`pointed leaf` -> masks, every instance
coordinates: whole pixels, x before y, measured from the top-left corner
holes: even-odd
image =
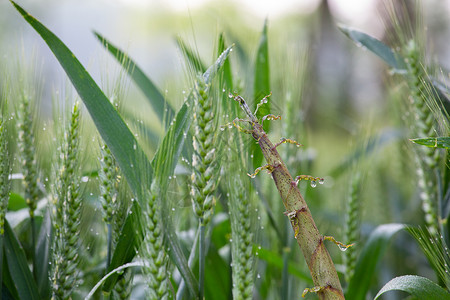
[[[65,71],[88,110],[101,136],[113,154],[134,193],[139,194],[141,185],[144,184],[141,172],[136,172],[136,168],[141,168],[149,173],[145,175],[146,179],[150,180],[152,171],[150,164],[144,153],[132,133],[114,107],[89,74],[74,55],[61,40],[37,20],[15,3],[16,2],[10,1],[28,23],[35,29],[47,44]]]
[[[122,65],[139,88],[144,94],[153,108],[162,124],[165,114],[169,124],[174,115],[174,111],[170,104],[165,99],[159,90],[150,79],[134,61],[124,52],[112,44],[108,40],[98,33],[94,32],[95,35],[103,45]]]
[[[406,292],[417,299],[426,300],[433,300],[437,299],[446,300],[450,300],[450,294],[444,289],[440,286],[428,279],[420,276],[410,275],[403,276],[397,277],[389,281],[377,294],[374,299],[378,299],[381,295],[389,291],[395,290],[400,291]]]
[[[438,137],[434,138],[431,137],[427,138],[421,138],[411,139],[409,140],[417,144],[422,145],[433,148],[439,148],[450,149],[450,137]]]
[[[231,64],[229,60],[228,60],[224,62],[223,71],[223,78],[224,84],[229,90],[231,93],[233,90],[233,78],[231,68]],[[224,34],[222,32],[219,36],[218,41],[218,51],[217,55],[219,56],[225,49],[226,47]]]
[[[49,266],[51,246],[52,234],[52,227],[51,220],[50,211],[47,210],[42,222],[36,246],[36,253],[35,257],[37,262],[36,266],[37,268],[35,274],[36,274],[37,282],[39,293],[42,299],[50,299],[50,294],[51,288],[50,283]]]
[[[28,265],[25,253],[7,220],[5,218],[4,230],[5,228],[4,241],[4,246],[5,256],[9,271],[20,298],[24,300],[40,299],[38,289]]]
[[[354,274],[349,283],[345,297],[348,299],[364,299],[368,290],[377,265],[384,253],[393,235],[406,227],[402,224],[384,224],[379,226],[372,232],[361,253],[358,258]]]
[[[387,46],[382,42],[375,38],[369,35],[359,31],[350,28],[345,26],[339,26],[339,29],[352,40],[358,45],[361,45],[365,47],[383,60],[396,71],[402,73],[406,71],[404,63],[400,56],[394,53],[391,48]]]
[[[136,230],[137,224],[141,224],[140,219],[141,209],[137,201],[134,201],[131,208],[131,213],[127,217],[121,232],[110,264],[107,270],[107,273],[111,272],[115,269],[127,263],[132,261],[135,256],[140,244],[143,239],[142,230]],[[103,287],[103,291],[107,292],[111,291],[120,275],[114,271],[105,281]]]

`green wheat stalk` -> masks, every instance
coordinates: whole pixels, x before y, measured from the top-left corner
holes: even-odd
[[[232,285],[233,299],[239,300],[252,299],[253,295],[254,277],[255,273],[254,269],[255,261],[252,249],[254,242],[254,227],[252,221],[250,195],[247,193],[248,189],[243,186],[244,178],[238,175],[228,177],[228,186],[230,206],[229,212],[230,216],[232,233]],[[228,173],[232,174],[231,167]]]
[[[192,184],[191,189],[191,196],[194,212],[199,221],[199,230],[200,234],[199,241],[199,289],[200,299],[203,299],[203,291],[206,250],[205,233],[206,228],[213,214],[215,201],[213,193],[217,185],[218,173],[218,165],[216,159],[217,153],[218,127],[217,125],[218,105],[214,105],[212,97],[208,93],[209,87],[205,83],[203,77],[199,77],[196,82],[195,87],[193,91],[195,99],[193,113],[194,111],[193,122],[194,131],[193,138],[193,146],[194,150],[192,160],[192,167],[193,171],[191,177]]]
[[[39,180],[38,171],[36,160],[36,156],[35,139],[33,127],[33,114],[29,97],[23,94],[20,109],[19,140],[21,154],[23,163],[22,167],[24,179],[23,182],[24,184],[26,205],[28,205],[31,224],[32,248],[36,243],[35,212],[39,198],[39,189],[38,184]],[[32,251],[32,255],[34,256],[34,251]]]
[[[414,136],[419,138],[432,137],[436,137],[434,116],[427,104],[427,97],[433,97],[429,92],[429,88],[427,82],[428,78],[422,62],[423,58],[418,46],[414,40],[410,40],[405,47],[405,60],[408,72],[408,85],[411,91],[410,96],[414,116],[413,125],[413,132]],[[418,168],[417,170],[419,179],[418,184],[422,191],[420,195],[425,216],[425,221],[430,232],[435,233],[439,233],[439,226],[436,209],[437,200],[436,180],[435,175],[437,171],[437,164],[439,160],[439,152],[436,148],[421,147],[417,149],[416,158],[418,162]]]
[[[360,216],[360,200],[359,195],[361,180],[361,174],[358,172],[351,176],[352,177],[349,196],[347,201],[346,214],[345,226],[344,233],[344,240],[346,244],[355,244],[359,240]],[[343,260],[345,268],[345,272],[344,274],[346,282],[349,283],[354,273],[356,265],[357,254],[354,247],[349,247],[343,254]]]
[[[162,212],[161,199],[162,195],[159,186],[157,177],[155,178],[149,191],[142,194],[146,195],[145,204],[146,202],[146,207],[144,215],[145,235],[142,252],[143,257],[148,261],[148,266],[144,267],[144,271],[147,275],[147,279],[149,290],[148,298],[153,300],[162,299],[160,300],[169,299],[169,279],[167,267],[168,261],[168,257],[164,247],[164,231],[161,212]]]
[[[8,138],[7,130],[4,119],[2,117],[0,120],[0,235],[4,235],[4,228],[5,216],[8,204],[11,184],[11,181],[9,177],[11,170],[11,162],[8,150],[8,145],[7,136]]]
[[[101,197],[100,197],[103,210],[104,220],[107,226],[107,262],[106,269],[108,269],[111,259],[112,254],[116,247],[121,230],[125,220],[126,214],[128,208],[125,199],[126,196],[128,196],[126,183],[122,181],[122,176],[118,165],[114,157],[105,143],[101,148],[100,170],[99,174]],[[131,273],[128,270],[119,280],[114,287],[114,291],[120,299],[125,299],[129,298],[131,291]]]
[[[55,228],[55,240],[53,248],[52,293],[52,299],[68,299],[79,282],[78,273],[77,269],[79,261],[78,251],[79,247],[79,230],[82,201],[79,192],[80,177],[78,173],[79,169],[80,117],[80,110],[79,103],[75,103],[73,107],[69,128],[65,138],[65,144],[62,153],[63,160],[56,189],[57,194],[54,205],[56,211],[54,220]]]

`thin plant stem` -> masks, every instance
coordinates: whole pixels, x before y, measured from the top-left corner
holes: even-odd
[[[202,221],[201,221],[199,225],[199,299],[203,300],[204,298],[204,289],[205,269],[206,250],[205,231],[205,226]]]

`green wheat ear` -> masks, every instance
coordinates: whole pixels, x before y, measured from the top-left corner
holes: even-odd
[[[169,298],[169,280],[167,267],[168,259],[164,246],[164,230],[162,222],[162,209],[160,201],[162,197],[158,182],[158,178],[154,178],[150,191],[144,192],[146,199],[142,202],[147,203],[144,215],[144,220],[146,236],[144,238],[142,253],[143,257],[147,258],[148,264],[144,269],[144,271],[147,275],[147,279],[149,290],[149,299],[160,299],[164,300]]]
[[[0,118],[0,235],[4,235],[4,228],[5,216],[8,204],[11,182],[9,177],[11,170],[11,162],[8,151],[7,138],[8,136],[6,127],[3,118]]]
[[[216,160],[217,152],[217,138],[218,130],[217,122],[215,118],[218,114],[217,109],[218,105],[213,105],[212,97],[208,93],[209,88],[205,83],[203,78],[198,78],[194,91],[195,98],[193,126],[195,131],[193,135],[193,144],[194,150],[192,162],[193,172],[191,176],[192,184],[191,194],[192,198],[193,209],[202,226],[206,226],[209,222],[213,213],[214,205],[214,198],[213,193],[217,185],[218,165]]]
[[[255,261],[253,253],[253,245],[255,241],[254,232],[255,228],[251,212],[253,211],[252,207],[251,198],[243,184],[245,179],[238,175],[233,176],[229,175],[228,180],[228,185],[230,209],[229,211],[231,223],[232,235],[232,273],[233,299],[252,299],[254,282],[253,281],[255,273]],[[232,168],[230,168],[227,174],[233,174]],[[235,170],[239,167],[231,164]]]
[[[23,161],[24,184],[25,190],[25,196],[26,202],[29,208],[30,217],[34,219],[34,215],[39,197],[39,189],[38,184],[39,180],[36,162],[35,140],[33,128],[33,115],[30,100],[27,96],[23,96],[20,109],[20,119],[19,132],[20,150]]]
[[[414,115],[413,126],[413,134],[418,138],[432,137],[436,137],[434,116],[427,104],[427,97],[432,97],[428,83],[428,77],[423,65],[423,58],[415,41],[411,40],[405,47],[404,52],[406,53],[405,57],[408,73],[408,84],[411,94],[412,111]],[[434,175],[439,159],[439,150],[427,147],[421,147],[417,149],[416,158],[418,162],[418,167],[419,185],[422,191],[420,195],[425,216],[425,221],[431,233],[439,233],[439,225],[436,210],[436,201],[437,197],[436,182]]]
[[[66,134],[62,154],[63,159],[56,188],[56,196],[54,205],[56,210],[55,219],[55,241],[53,247],[54,253],[52,276],[52,299],[68,299],[79,282],[78,273],[77,269],[79,261],[78,251],[79,247],[79,230],[82,201],[79,192],[80,177],[79,173],[80,159],[79,161],[80,127],[80,110],[79,103],[76,103],[73,108],[69,128]]]
[[[126,213],[128,210],[128,201],[125,200],[129,196],[127,183],[123,181],[118,164],[105,143],[100,149],[101,155],[100,164],[101,166],[99,174],[101,195],[101,204],[102,204],[104,220],[107,226],[108,233],[107,258],[107,264],[106,269],[108,269],[111,259],[112,253],[114,253],[122,228],[126,218]],[[124,275],[119,280],[114,287],[114,291],[120,299],[128,299],[131,293],[131,272],[126,270]]]
[[[347,201],[344,240],[347,244],[356,244],[359,239],[360,217],[361,212],[360,207],[360,200],[359,195],[361,179],[361,174],[356,172],[352,177],[350,188],[350,193]],[[345,269],[345,281],[349,283],[354,273],[356,265],[357,254],[354,247],[351,247],[344,252],[343,253],[343,257]]]

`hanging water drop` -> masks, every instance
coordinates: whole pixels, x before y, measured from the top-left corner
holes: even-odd
[[[317,182],[315,180],[311,180],[310,184],[311,186],[311,187],[315,188],[317,186]]]
[[[324,180],[322,177],[319,181],[319,184],[322,184],[320,185],[324,184]]]
[[[338,244],[339,249],[343,252],[344,252],[350,247],[348,247]]]

